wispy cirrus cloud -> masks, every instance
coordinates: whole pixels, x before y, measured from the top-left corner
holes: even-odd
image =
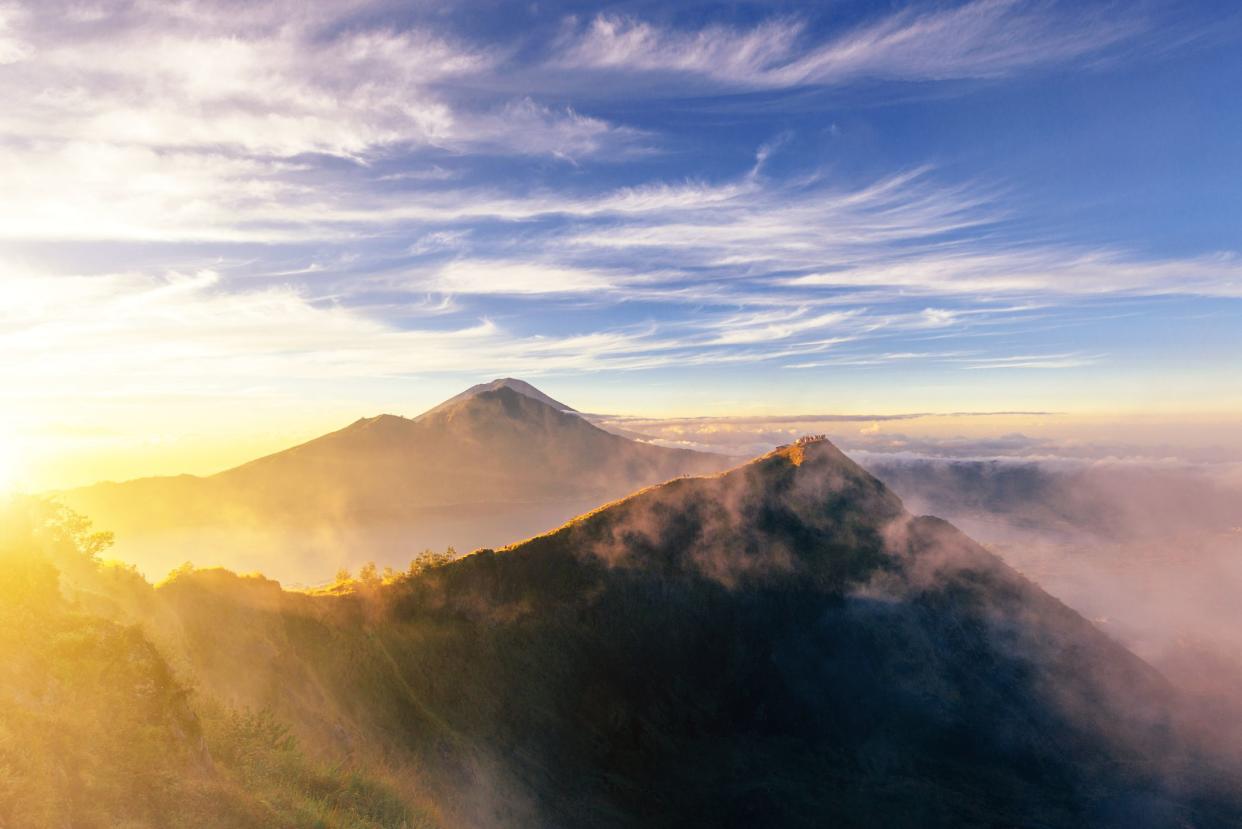
[[[460,260],[451,262],[438,270],[427,281],[418,281],[418,287],[447,294],[497,294],[502,295],[588,293],[613,290],[617,287],[607,274],[596,271],[559,267],[547,264],[495,261]]]
[[[1230,252],[1180,259],[1145,259],[1114,249],[1091,249],[1069,244],[1030,246],[1020,243],[985,252],[980,245],[955,245],[956,249],[923,251],[845,267],[833,271],[798,275],[786,280],[791,286],[880,286],[899,287],[929,293],[961,294],[984,292],[1034,295],[1059,294],[1187,293],[1211,296],[1242,296],[1242,259]]]
[[[15,91],[0,117],[0,135],[49,141],[104,143],[176,151],[202,150],[287,158],[308,154],[326,154],[362,160],[392,148],[429,147],[444,150],[579,157],[615,148],[638,134],[564,108],[541,105],[525,98],[479,105],[444,91],[444,82],[494,73],[505,56],[501,49],[473,44],[426,27],[352,26],[347,21],[360,4],[311,4],[314,14],[292,12],[285,18],[219,3],[145,5],[141,11],[103,6],[89,19],[57,27],[22,5],[0,18],[5,84]]]
[[[11,275],[4,281],[7,300],[0,312],[0,345],[9,357],[0,371],[0,388],[28,399],[36,387],[46,396],[107,397],[161,393],[198,397],[279,383],[440,373],[627,371],[686,365],[706,366],[801,358],[834,350],[881,326],[902,327],[907,321],[881,310],[856,309],[827,311],[808,305],[790,309],[740,312],[724,308],[702,311],[690,322],[621,324],[601,329],[532,334],[437,303],[402,302],[406,320],[400,325],[378,319],[366,310],[319,298],[289,284],[251,288],[229,283],[216,271],[155,275],[128,273],[81,276]],[[558,290],[587,290],[583,285],[550,283],[552,272],[491,266],[513,293],[537,294]],[[441,273],[457,289],[468,288],[476,263],[456,263]],[[599,276],[567,272],[564,280],[594,279]],[[58,380],[52,387],[39,382],[50,375]]]
[[[426,307],[417,324],[398,326],[378,320],[363,311],[319,300],[289,285],[247,289],[229,285],[214,271],[171,273],[156,277],[124,273],[85,277],[10,276],[5,282],[7,301],[0,315],[0,345],[10,357],[0,375],[0,384],[11,393],[28,393],[36,379],[50,375],[60,379],[47,393],[108,396],[161,388],[179,394],[210,394],[241,385],[265,384],[275,377],[312,381],[346,377],[499,370],[534,372],[650,368],[688,359],[699,364],[736,359],[719,345],[722,333],[740,330],[737,318],[704,321],[691,339],[675,336],[657,326],[639,325],[551,336],[521,334],[485,318],[432,322],[440,308]]]
[[[1100,356],[1077,352],[1066,353],[1012,355],[1003,357],[991,356],[953,358],[958,362],[963,363],[966,368],[987,370],[1004,369],[1052,369],[1075,368],[1091,364],[1099,360]]]
[[[445,324],[397,327],[352,309],[321,302],[290,286],[250,289],[224,285],[218,273],[207,271],[191,274],[117,274],[102,276],[10,279],[0,344],[11,358],[0,373],[6,393],[28,395],[36,386],[55,397],[70,389],[76,397],[155,393],[208,395],[288,381],[324,381],[361,376],[398,376],[417,371],[476,371],[488,364],[530,368],[582,368],[619,351],[636,333],[522,339],[487,319]],[[49,373],[60,380],[53,388],[35,382]]]
[[[1059,64],[1098,54],[1143,32],[1145,22],[1104,8],[1077,8],[1017,0],[975,0],[966,4],[922,10],[909,7],[828,35],[818,35],[800,19],[770,19],[748,27],[711,25],[695,30],[669,29],[637,18],[602,14],[564,36],[558,65],[599,70],[693,75],[718,83],[749,88],[770,88],[838,84],[869,78],[914,81],[996,77],[1032,67]]]

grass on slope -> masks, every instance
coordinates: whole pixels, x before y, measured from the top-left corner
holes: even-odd
[[[326,764],[308,756],[284,726],[265,713],[240,710],[191,693],[140,628],[95,615],[62,595],[62,571],[94,572],[102,581],[114,578],[93,559],[107,542],[69,514],[41,502],[21,499],[0,511],[0,827],[99,829],[165,829],[209,827],[243,829],[279,826],[294,829],[395,829],[429,824],[406,807],[388,784],[355,770]]]

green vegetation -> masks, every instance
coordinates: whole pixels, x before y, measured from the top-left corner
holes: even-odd
[[[0,519],[0,827],[89,829],[190,827],[391,828],[421,826],[391,787],[358,770],[312,760],[272,714],[235,709],[191,692],[136,623],[125,624],[87,611],[86,606],[103,607],[114,613],[134,603],[137,575],[97,561],[110,539],[90,531],[86,520],[47,502],[23,499],[8,505]],[[143,582],[148,610],[154,592]],[[100,601],[110,591],[113,602]]]

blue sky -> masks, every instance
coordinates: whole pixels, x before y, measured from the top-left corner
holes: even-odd
[[[1242,15],[1232,3],[1069,3],[984,0],[962,3],[663,3],[19,2],[0,2],[0,176],[0,276],[7,298],[0,313],[6,429],[31,445],[95,431],[128,446],[165,434],[203,434],[244,417],[270,431],[384,409],[413,413],[475,380],[514,374],[573,395],[582,408],[640,413],[1036,410],[1237,414],[1242,408]]]

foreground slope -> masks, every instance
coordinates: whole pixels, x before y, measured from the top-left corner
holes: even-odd
[[[485,551],[384,584],[358,584],[352,591],[316,596],[284,593],[273,583],[216,572],[183,572],[156,592],[177,622],[176,638],[204,689],[273,711],[327,754],[371,758],[423,780],[445,825],[522,826],[1232,826],[1242,819],[1236,761],[1207,751],[1170,686],[1152,669],[942,520],[908,515],[895,495],[826,442],[785,448],[720,476],[671,481],[590,513],[551,533],[500,551]]]
[[[0,501],[0,827],[15,829],[173,829],[177,827],[224,829],[408,829],[435,824],[405,803],[417,800],[356,767],[311,758],[285,726],[266,713],[235,707],[206,693],[192,693],[190,678],[172,667],[186,655],[152,633],[175,621],[147,583],[126,568],[104,565],[95,558],[107,541],[69,513],[40,501]]]
[[[180,476],[103,484],[63,493],[64,502],[117,532],[119,553],[160,574],[188,559],[264,571],[283,578],[322,581],[340,564],[356,565],[366,556],[387,563],[406,560],[420,548],[452,545],[465,550],[538,533],[602,502],[674,476],[719,470],[728,462],[720,456],[643,444],[601,430],[527,384],[506,380],[476,387],[414,419],[385,415],[359,420],[344,429],[210,477]],[[341,560],[342,551],[357,551],[358,560]],[[247,558],[228,558],[248,550]]]

